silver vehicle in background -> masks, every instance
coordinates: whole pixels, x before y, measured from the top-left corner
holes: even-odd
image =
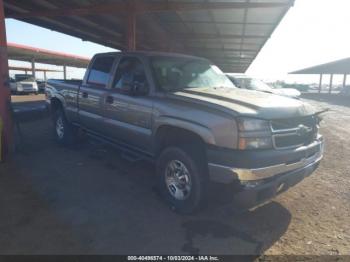
[[[284,96],[292,98],[299,98],[301,94],[298,90],[291,88],[274,88],[262,81],[245,75],[227,74],[228,78],[239,88],[252,90]]]
[[[27,94],[31,93],[38,94],[39,90],[38,85],[33,75],[17,74],[16,74],[14,78],[11,79],[10,84],[11,92],[14,94]]]

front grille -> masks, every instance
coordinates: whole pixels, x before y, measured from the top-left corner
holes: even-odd
[[[304,125],[308,127],[314,127],[316,124],[316,122],[313,116],[307,116],[309,117],[292,118],[277,120],[273,120],[271,123],[273,131],[274,130],[281,130],[297,128],[300,125]]]
[[[308,116],[310,117],[295,118],[276,120],[271,121],[271,126],[273,134],[273,139],[275,149],[279,149],[292,148],[307,145],[313,142],[316,137],[318,130],[316,120],[313,116]]]
[[[22,84],[23,91],[24,89],[25,91],[27,90],[31,91],[29,90],[33,90],[33,85],[31,84]]]

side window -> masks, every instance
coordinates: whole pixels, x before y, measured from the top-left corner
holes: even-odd
[[[147,79],[145,71],[144,66],[140,60],[136,58],[130,57],[124,57],[126,58],[122,58],[118,66],[113,84],[113,88],[122,91],[123,87],[125,83],[132,85],[142,85],[146,86],[147,84]]]
[[[111,56],[107,56],[103,57],[99,57],[95,59],[91,68],[90,71],[87,82],[88,84],[92,84],[104,87],[107,85],[110,75],[110,74],[115,58]]]

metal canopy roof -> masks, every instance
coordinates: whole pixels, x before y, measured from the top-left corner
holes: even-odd
[[[22,45],[12,43],[8,43],[7,49],[8,51],[8,59],[30,62],[35,58],[35,62],[40,63],[56,65],[64,65],[74,67],[82,68],[86,68],[90,60],[89,58],[58,52]]]
[[[9,66],[9,70],[20,71],[28,71],[28,72],[32,71],[32,68],[26,67],[13,66]],[[61,72],[63,71],[50,69],[35,68],[35,71],[38,72]]]
[[[289,73],[292,74],[350,74],[350,58],[346,58],[346,59],[339,60],[332,62],[323,64],[308,68]]]
[[[137,15],[137,25],[136,29],[137,39],[136,46],[138,50],[156,50],[177,52],[191,54],[208,58],[220,66],[223,70],[231,72],[245,72],[273,32],[290,7],[294,4],[294,0],[227,0],[223,1],[203,0],[136,0],[17,0],[4,0],[6,17],[17,19],[110,47],[125,50],[127,45],[127,29],[126,22],[130,13],[130,3],[134,4],[132,9]]]

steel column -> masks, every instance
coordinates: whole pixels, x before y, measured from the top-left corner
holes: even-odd
[[[2,156],[5,157],[13,148],[13,127],[11,113],[10,109],[11,101],[11,97],[9,85],[8,57],[7,52],[7,47],[6,32],[4,11],[3,0],[0,0],[0,116],[2,120],[3,124],[2,136],[0,138],[2,141]]]
[[[63,67],[63,72],[64,80],[67,80],[67,68],[65,64]]]
[[[136,49],[136,13],[132,10],[128,13],[127,22],[127,45],[128,51],[135,51]]]
[[[319,87],[319,92],[320,94],[322,90],[322,86],[323,74],[320,74]]]
[[[330,79],[329,93],[330,95],[332,93],[333,81],[333,74],[331,74]]]
[[[36,78],[35,62],[35,61],[34,57],[31,61],[31,68],[33,77]]]

